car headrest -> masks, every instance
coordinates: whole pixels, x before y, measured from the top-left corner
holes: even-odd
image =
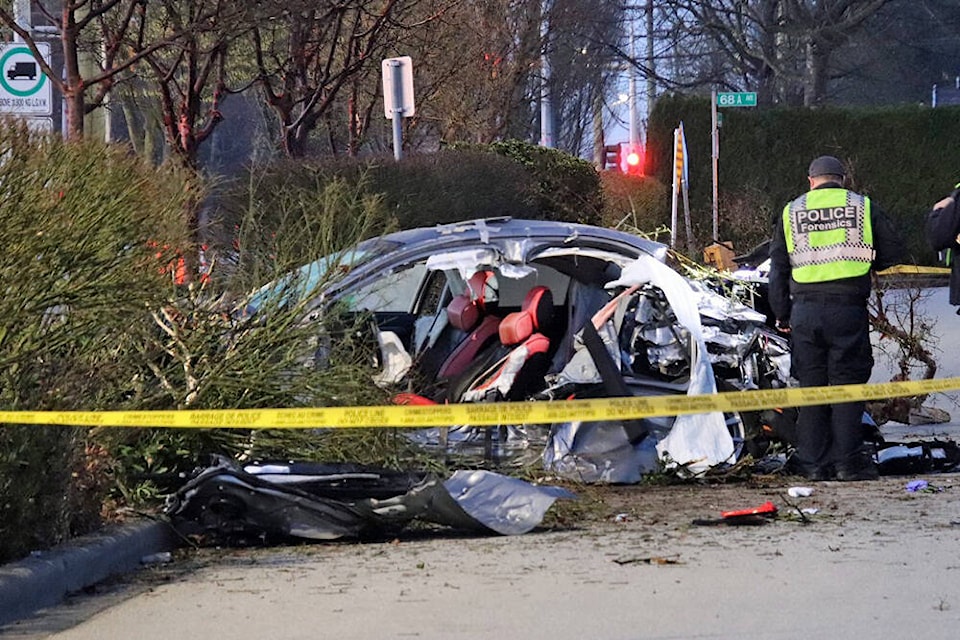
[[[468,293],[472,299],[476,301],[480,311],[485,311],[488,304],[496,301],[496,294],[494,274],[493,271],[483,270],[475,273],[470,277],[467,283]]]
[[[446,309],[449,323],[456,328],[462,331],[470,331],[475,327],[479,320],[481,314],[477,302],[471,299],[468,293],[456,296],[449,304]]]
[[[467,290],[462,294],[455,297],[447,307],[447,313],[450,324],[460,330],[469,332],[476,326],[487,309],[488,298],[495,298],[495,292],[492,288],[491,280],[494,276],[493,271],[478,271],[467,281]]]
[[[532,288],[525,297],[521,309],[527,310],[532,313],[535,319],[535,330],[540,331],[549,326],[553,318],[554,308],[554,303],[551,290],[548,287],[540,285]]]
[[[512,345],[517,344],[525,340],[535,333],[541,331],[549,325],[552,319],[554,308],[552,294],[549,288],[545,286],[536,286],[529,291],[525,297],[520,311],[507,315],[501,323],[499,329],[501,343],[505,345]]]

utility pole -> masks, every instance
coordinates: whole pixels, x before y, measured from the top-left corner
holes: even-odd
[[[32,34],[32,23],[31,4],[30,0],[14,0],[13,7],[13,13],[16,24],[27,32]],[[14,31],[13,38],[14,42],[19,43],[23,43],[24,39]]]
[[[631,63],[628,68],[629,78],[628,77],[629,123],[629,141],[631,148],[635,148],[639,142],[639,138],[637,124],[637,110],[636,64],[633,63],[636,59],[635,35],[632,21],[631,21],[629,33],[629,47],[631,59]]]
[[[550,86],[551,72],[549,60],[549,18],[550,0],[541,0],[540,28],[541,44],[541,69],[540,92],[541,120],[541,146],[548,148],[554,148],[554,128]]]
[[[653,33],[654,23],[653,0],[647,0],[646,7],[646,57],[648,73],[646,81],[647,121],[649,123],[656,95],[654,46]]]
[[[602,89],[598,88],[592,102],[593,144],[594,163],[599,171],[606,168],[606,160],[605,139],[603,119],[603,108],[604,106]]]

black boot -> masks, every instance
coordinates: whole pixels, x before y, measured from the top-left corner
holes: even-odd
[[[827,465],[818,465],[802,460],[795,453],[787,461],[784,468],[790,474],[802,476],[811,481],[824,481],[829,480],[833,477],[832,469]]]
[[[836,465],[837,469],[836,478],[841,481],[851,481],[874,480],[879,479],[879,470],[872,453],[866,450],[862,450],[849,457],[843,462]]]

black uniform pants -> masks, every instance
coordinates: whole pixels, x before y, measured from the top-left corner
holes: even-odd
[[[793,373],[802,387],[866,383],[870,379],[873,363],[867,309],[862,301],[825,297],[799,297],[794,300],[791,313],[791,358]],[[861,401],[840,404],[800,407],[797,428],[797,457],[802,465],[826,469],[831,466],[853,470],[862,465],[863,434],[862,419],[865,403]]]

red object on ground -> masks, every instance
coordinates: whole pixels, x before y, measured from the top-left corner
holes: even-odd
[[[747,516],[771,516],[777,514],[777,508],[772,502],[769,501],[757,507],[738,510],[734,510],[721,512],[721,519],[733,518]]]

